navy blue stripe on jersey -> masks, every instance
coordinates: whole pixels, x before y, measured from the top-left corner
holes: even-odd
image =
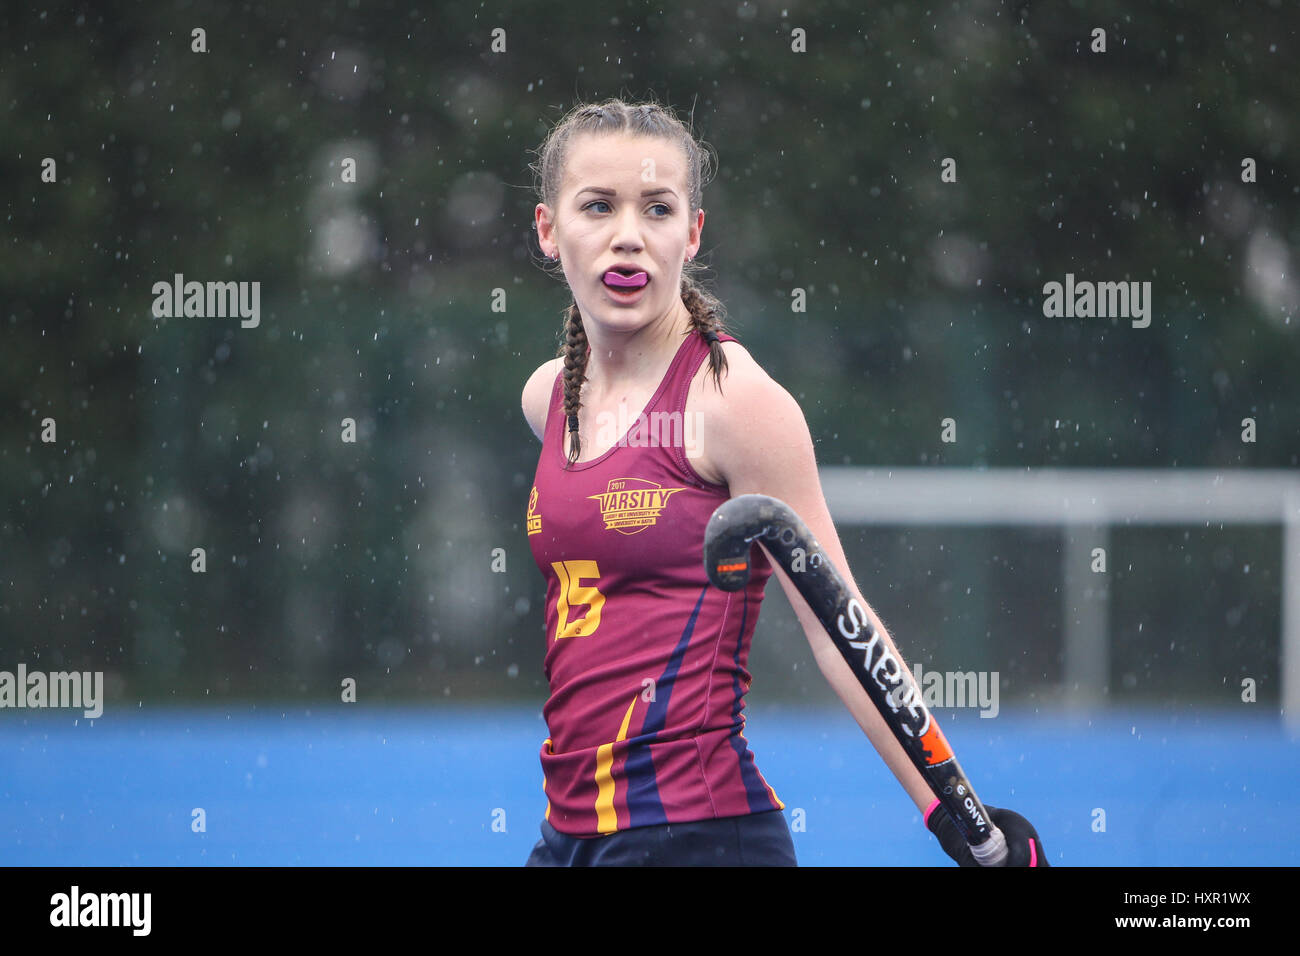
[[[741,735],[742,725],[741,711],[743,690],[740,680],[740,658],[747,617],[748,603],[747,593],[741,590],[742,616],[736,636],[736,645],[733,661],[736,668],[733,683],[735,701],[732,712],[735,731],[729,739],[737,754],[746,796],[750,810],[754,812],[766,811],[774,809],[767,788],[757,771],[753,757]]]
[[[623,771],[628,784],[627,801],[631,827],[666,823],[667,819],[658,791],[652,758],[648,746],[639,746],[630,751]],[[705,584],[681,636],[662,674],[655,684],[655,699],[651,702],[638,737],[639,742],[651,743],[665,726],[674,683],[688,647],[709,585]]]

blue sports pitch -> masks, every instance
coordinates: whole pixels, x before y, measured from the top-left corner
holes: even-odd
[[[64,712],[0,711],[0,861],[8,865],[128,866],[301,865],[521,865],[536,840],[545,804],[537,752],[546,731],[536,708],[466,707],[362,709],[340,704],[318,711],[258,704],[222,709],[147,709],[90,720]],[[1300,743],[1288,735],[1274,713],[1251,718],[1230,711],[1132,712],[1066,716],[1003,709],[995,719],[980,719],[975,711],[935,711],[966,771],[985,802],[1018,810],[1036,824],[1053,866],[1300,865]],[[746,734],[760,769],[784,803],[801,865],[951,865],[911,804],[847,712],[750,707]]]

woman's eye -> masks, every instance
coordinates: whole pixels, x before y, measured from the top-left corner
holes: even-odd
[[[663,209],[663,213],[655,218],[665,218],[673,213],[670,207],[663,203],[655,203],[650,209]],[[602,206],[608,208],[609,204],[605,201],[601,200],[596,200],[586,205],[583,209],[592,209],[597,206]]]

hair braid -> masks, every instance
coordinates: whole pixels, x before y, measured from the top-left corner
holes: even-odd
[[[726,332],[724,320],[725,310],[721,302],[698,286],[690,276],[684,276],[681,298],[690,313],[692,331],[696,332],[709,342],[709,353],[710,368],[717,386],[721,391],[721,373],[727,369],[727,360],[721,342],[709,333]]]
[[[567,456],[568,463],[573,464],[580,455],[580,439],[578,427],[578,413],[581,406],[580,396],[581,388],[586,379],[585,373],[588,351],[588,343],[580,311],[575,301],[566,311],[564,342],[558,351],[564,360],[563,407],[571,443]]]

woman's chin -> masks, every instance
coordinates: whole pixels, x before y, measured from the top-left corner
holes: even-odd
[[[655,312],[648,295],[642,295],[633,303],[619,303],[606,296],[598,296],[596,301],[588,306],[578,303],[584,319],[590,318],[613,331],[634,330],[646,325]]]

